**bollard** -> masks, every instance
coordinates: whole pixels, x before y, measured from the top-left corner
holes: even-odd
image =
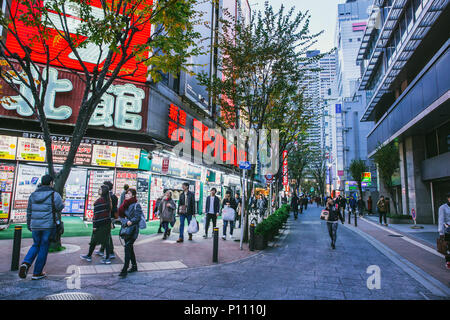
[[[16,224],[14,234],[13,248],[11,266],[11,271],[17,271],[19,268],[20,251],[21,245],[22,230],[22,226]]]
[[[255,248],[254,243],[255,239],[254,235],[255,225],[253,222],[250,226],[250,234],[249,245],[249,249],[250,251],[254,251],[254,246]]]
[[[352,212],[348,211],[348,224],[351,224],[351,213]]]
[[[213,257],[212,261],[215,263],[219,262],[218,261],[218,244],[219,232],[219,228],[215,227],[217,228],[213,228]]]
[[[354,212],[354,219],[355,227],[357,227],[357,214],[355,210]]]

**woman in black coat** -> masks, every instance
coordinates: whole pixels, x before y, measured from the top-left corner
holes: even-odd
[[[326,209],[329,213],[327,222],[327,226],[330,238],[331,238],[331,245],[332,249],[335,249],[335,247],[337,236],[338,220],[341,220],[342,224],[344,224],[344,219],[341,213],[341,212],[336,206],[332,198],[328,198]]]

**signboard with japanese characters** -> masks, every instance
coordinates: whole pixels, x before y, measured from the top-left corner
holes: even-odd
[[[98,145],[94,145],[93,148],[93,152],[91,164],[94,165],[106,167],[115,167],[117,155],[117,147],[109,146]]]
[[[147,126],[148,92],[148,87],[139,84],[125,83],[122,81],[115,81],[101,99],[90,119],[89,124],[90,127],[117,130],[140,132],[145,131]],[[76,124],[83,97],[83,85],[79,77],[72,73],[53,68],[49,68],[49,83],[45,98],[46,103],[44,107],[45,114],[49,122]],[[8,104],[4,103],[0,105],[0,115],[5,117],[27,119],[37,121],[34,111],[30,107],[23,98],[6,85],[3,85],[4,96],[10,96],[15,102]],[[20,90],[27,100],[32,101],[32,92],[22,84]],[[37,71],[34,78],[38,79]]]
[[[6,136],[4,135],[0,135],[0,159],[9,160],[15,160],[16,156],[17,144],[17,137]]]
[[[46,158],[46,150],[44,140],[37,139],[31,138],[18,138],[18,145],[17,160],[45,162]]]
[[[0,165],[0,184],[1,196],[0,219],[0,224],[7,224],[8,222],[11,204],[12,189],[14,178],[15,166],[4,163]]]
[[[67,158],[70,148],[70,142],[54,141],[52,143],[52,149],[53,161],[56,163],[64,163]],[[84,143],[81,143],[77,150],[74,161],[74,165],[90,165],[92,160],[92,153],[93,145]]]
[[[152,156],[151,167],[151,171],[154,172],[158,173],[162,173],[162,157],[155,155]]]
[[[89,170],[87,187],[88,193],[87,191],[88,196],[86,201],[85,220],[92,221],[93,214],[94,204],[96,200],[99,196],[98,191],[101,185],[103,185],[104,181],[110,181],[114,184],[114,170]]]
[[[285,149],[283,152],[283,164],[282,168],[283,178],[283,186],[287,187],[289,183],[288,182],[288,161],[287,159],[288,153]]]
[[[118,146],[116,167],[125,168],[138,169],[139,167],[140,153],[140,148],[135,148],[119,147]]]

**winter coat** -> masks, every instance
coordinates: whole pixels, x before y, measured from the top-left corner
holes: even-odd
[[[344,223],[344,219],[342,215],[340,210],[337,209],[335,205],[333,205],[330,207],[326,206],[326,210],[329,211],[329,216],[327,222],[336,222],[340,219],[342,223]]]
[[[186,202],[186,197],[184,192],[180,195],[179,202],[178,213],[180,214],[179,210],[182,205],[187,205],[187,211],[186,215],[191,215],[195,214],[195,198],[194,194],[190,191],[188,191],[187,194],[187,200]]]
[[[93,228],[98,228],[104,225],[108,225],[111,224],[111,211],[109,207],[109,205],[103,197],[101,197],[95,201],[94,206],[92,222],[93,222]]]
[[[174,220],[176,207],[175,203],[172,199],[168,200],[168,201],[164,199],[165,200],[161,200],[158,209],[159,214],[162,222],[171,222]],[[169,203],[171,207],[167,207],[167,203]]]
[[[356,207],[356,200],[353,198],[352,197],[349,201],[349,206],[353,209],[357,208]]]
[[[292,211],[296,211],[298,210],[299,198],[297,196],[293,196],[295,197],[292,197],[290,206]]]
[[[122,227],[126,226],[128,221],[132,222],[131,228],[133,228],[133,230],[131,234],[131,238],[135,240],[136,240],[139,234],[139,223],[143,213],[141,206],[138,202],[137,202],[130,204],[128,208],[125,211],[125,218],[120,218],[121,224],[122,222]]]
[[[377,207],[380,212],[385,213],[386,211],[386,204],[385,200],[379,200],[377,203]]]
[[[445,228],[444,224],[450,225],[450,203],[446,203],[439,207],[438,230],[440,235],[444,235],[445,231],[444,233]]]
[[[52,210],[52,195],[54,192],[54,204],[56,211],[56,220],[60,222],[60,213],[64,208],[64,204],[62,199],[60,195],[56,192],[49,186],[40,186],[30,195],[28,203],[27,212],[27,225],[28,229],[32,231],[39,230],[51,229],[55,227]]]

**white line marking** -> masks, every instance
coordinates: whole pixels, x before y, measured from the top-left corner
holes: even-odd
[[[445,258],[445,256],[433,249],[414,240],[404,235],[395,232],[387,228],[380,226],[377,224],[364,218],[360,218],[362,219],[368,223],[373,225],[377,227],[394,235],[398,235],[403,237],[400,238],[433,254],[442,258]]]

